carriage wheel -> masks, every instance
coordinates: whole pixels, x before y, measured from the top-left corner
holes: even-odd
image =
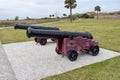
[[[89,53],[90,55],[94,56],[98,55],[99,51],[99,46],[91,46]]]
[[[61,53],[60,52],[56,47],[55,49],[56,53],[59,55],[63,54]]]
[[[68,54],[68,58],[70,61],[74,61],[77,60],[78,54],[76,51],[69,51]]]
[[[47,39],[41,39],[39,43],[42,45],[46,45],[47,41]]]

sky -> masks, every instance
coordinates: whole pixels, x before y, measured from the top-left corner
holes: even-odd
[[[20,19],[23,19],[27,17],[27,16],[31,18],[38,18],[49,17],[50,14],[56,14],[54,15],[59,16],[61,17],[63,13],[69,14],[69,9],[64,8],[64,1],[66,0],[49,0],[51,1],[43,0],[0,0],[0,20],[13,19],[16,17],[14,16],[19,16]],[[82,13],[94,11],[94,7],[98,5],[101,7],[101,12],[105,12],[120,11],[120,0],[76,0],[77,2],[77,6],[73,11],[73,13]]]

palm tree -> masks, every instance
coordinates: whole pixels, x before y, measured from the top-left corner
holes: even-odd
[[[52,16],[50,13],[49,17],[51,18]]]
[[[95,11],[97,11],[97,20],[98,18],[98,14],[101,10],[101,7],[99,6],[95,6]]]
[[[16,15],[15,20],[19,20],[19,16],[17,16]]]
[[[52,14],[53,19],[54,18],[54,14]]]
[[[64,13],[63,12],[63,16],[66,17],[68,15]]]
[[[76,0],[65,0],[64,5],[65,3],[65,8],[71,9],[70,10],[70,20],[72,23],[72,9],[76,8],[77,4],[76,5]]]

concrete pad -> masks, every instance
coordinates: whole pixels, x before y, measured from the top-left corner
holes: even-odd
[[[57,53],[55,51],[55,47],[56,47],[55,43],[51,43],[49,40],[49,43],[45,46],[36,45],[35,42],[32,41],[28,42],[16,43],[3,45],[9,59],[13,67],[15,73],[18,80],[38,80],[45,77],[61,73],[77,68],[87,65],[102,61],[113,57],[118,56],[120,55],[120,53],[115,52],[103,49],[100,49],[100,51],[99,55],[94,57],[90,55],[86,54],[80,54],[77,60],[73,62],[69,61],[67,57],[62,58],[61,55],[57,55]]]
[[[8,59],[8,57],[7,57],[2,45],[1,44],[0,42],[0,80],[16,80],[16,77],[10,63]]]

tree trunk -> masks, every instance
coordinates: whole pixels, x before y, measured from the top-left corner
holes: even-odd
[[[70,8],[70,22],[72,22],[72,8]]]
[[[98,19],[98,10],[97,12],[97,21]]]

